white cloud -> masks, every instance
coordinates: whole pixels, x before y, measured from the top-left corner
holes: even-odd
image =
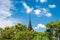
[[[9,11],[1,10],[0,8],[0,17],[4,17],[4,18],[8,17],[12,15]]]
[[[46,13],[47,18],[48,17],[52,16],[52,14],[50,13]]]
[[[22,2],[24,7],[25,8],[27,13],[28,13],[32,12],[33,8],[31,8],[24,2]]]
[[[50,9],[51,8],[55,8],[57,6],[54,4],[50,5],[48,5]]]
[[[39,9],[33,10],[35,14],[39,17],[42,16],[51,17],[52,15],[46,8],[43,8]]]
[[[11,1],[9,0],[0,0],[0,17],[3,16],[3,17],[7,17],[12,15],[10,10],[13,6]]]
[[[40,0],[41,3],[47,2],[47,0]]]
[[[7,26],[13,26],[14,23],[10,20],[2,20],[4,19],[0,20],[0,28],[5,28]]]
[[[42,8],[43,12],[47,12],[49,11],[45,8]]]
[[[40,9],[36,9],[35,11],[34,9],[34,13],[37,15],[38,15],[42,12],[41,11]]]
[[[15,23],[14,21],[18,22],[15,19],[12,21],[12,19],[9,20],[9,18],[13,18],[11,17],[12,13],[11,13],[11,9],[15,7],[13,5],[11,0],[0,0],[0,26],[2,28],[6,27],[6,26],[12,26]],[[8,17],[10,17],[8,18]]]
[[[34,30],[36,30],[40,28],[45,28],[47,27],[43,24],[38,24],[37,27],[34,28]]]
[[[31,8],[24,2],[22,2],[23,5],[26,10],[27,13],[31,13],[32,12],[39,17],[44,15],[45,16],[49,17],[53,15],[51,14],[50,13],[46,8],[36,8],[38,9]],[[48,1],[46,0],[43,2]],[[35,0],[37,1],[39,0]]]
[[[36,0],[37,3],[39,0]]]
[[[46,9],[45,8],[41,9],[43,10],[42,14],[43,12],[45,16],[50,17],[53,15]]]
[[[41,24],[38,24],[37,27],[41,28],[45,28],[45,25]]]
[[[12,27],[10,26],[14,26],[17,22],[20,23],[20,21],[13,18],[9,19],[4,19],[0,18],[0,28],[5,28],[7,26]]]

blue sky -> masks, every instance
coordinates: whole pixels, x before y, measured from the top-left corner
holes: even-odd
[[[6,26],[11,26],[17,24],[15,23],[19,23],[26,24],[28,27],[29,20],[29,16],[31,13],[31,18],[33,29],[35,29],[37,31],[45,31],[46,27],[45,28],[45,24],[52,22],[50,21],[55,21],[60,20],[60,3],[59,5],[60,0],[0,0],[0,27],[3,28]],[[3,26],[3,24],[4,24],[4,25]]]

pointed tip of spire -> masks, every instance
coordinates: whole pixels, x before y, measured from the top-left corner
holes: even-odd
[[[29,21],[28,30],[33,30],[31,22],[31,13],[29,16]]]

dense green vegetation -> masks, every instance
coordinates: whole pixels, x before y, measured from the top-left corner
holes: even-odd
[[[57,39],[60,35],[60,21],[56,21],[58,22],[53,22],[46,24],[46,31],[45,32],[41,32],[31,31],[27,30],[27,29],[26,25],[21,24],[19,23],[14,26],[10,27],[3,28],[5,29],[0,28],[0,40],[57,40]]]

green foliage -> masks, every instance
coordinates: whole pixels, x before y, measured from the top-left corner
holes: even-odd
[[[57,37],[60,37],[60,21],[56,21],[58,22],[51,22],[47,24],[46,25],[47,29],[46,32],[48,32],[48,36],[50,40],[57,40]]]
[[[13,40],[13,39],[15,36],[16,35],[21,31],[22,33],[22,31],[26,31],[27,27],[26,29],[26,25],[24,25],[17,23],[19,24],[14,25],[16,26],[9,27],[3,28],[5,29],[0,28],[0,39],[3,40]],[[20,32],[20,34],[21,34],[21,33]],[[18,36],[17,35],[17,37],[18,37]],[[19,38],[20,38],[20,37],[19,36]]]
[[[5,29],[0,28],[0,40],[38,40],[42,39],[43,35],[43,33],[32,31],[27,30],[26,25],[20,24],[19,23],[14,26],[10,27],[3,28]]]
[[[20,31],[22,31],[26,30],[26,25],[23,25],[19,23],[18,22],[15,26],[16,29]]]
[[[41,32],[31,31],[27,30],[27,29],[26,25],[25,25],[18,23],[14,26],[10,27],[9,26],[5,28],[4,29],[0,28],[0,40],[58,40],[56,38],[60,36],[60,21],[56,21],[58,22],[53,22],[46,24],[46,28],[47,28],[45,32]]]

